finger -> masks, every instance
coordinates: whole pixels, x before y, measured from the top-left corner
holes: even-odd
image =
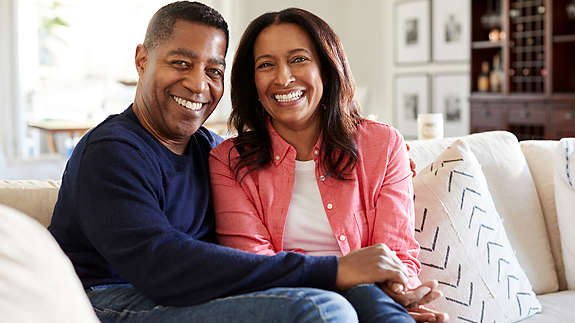
[[[417,307],[422,304],[426,304],[421,302],[424,297],[433,290],[426,286],[419,286],[418,288],[405,292],[404,295],[407,300],[406,303],[406,307],[413,308]]]
[[[426,304],[430,303],[439,298],[443,296],[443,294],[441,291],[437,290],[433,290],[430,292],[422,298],[419,302],[420,305]]]
[[[421,313],[412,311],[408,311],[408,312],[413,319],[417,322],[435,322],[436,320],[436,316],[432,313]]]
[[[397,294],[403,294],[405,291],[404,286],[401,284],[399,284],[394,282],[389,285],[391,285],[390,287],[393,292]]]
[[[445,322],[449,321],[449,317],[448,313],[440,312],[424,306],[419,306],[419,307],[416,311],[419,313],[430,313],[434,315],[437,322]]]

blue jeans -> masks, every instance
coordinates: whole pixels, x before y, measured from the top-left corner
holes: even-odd
[[[96,286],[88,289],[87,294],[99,319],[104,323],[115,322],[255,322],[358,322],[358,314],[361,322],[414,322],[404,309],[374,285],[360,285],[342,293],[343,297],[337,293],[311,288],[275,288],[263,291],[216,299],[202,304],[183,307],[174,307],[158,305],[140,293],[130,284]]]
[[[367,322],[372,323],[379,322],[392,323],[415,322],[414,320],[402,306],[396,302],[377,286],[373,284],[359,285],[341,293],[352,305],[357,313],[360,322]]]

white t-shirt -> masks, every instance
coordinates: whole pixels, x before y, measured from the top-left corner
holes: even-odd
[[[284,233],[283,246],[284,250],[300,249],[304,250],[306,254],[319,256],[330,255],[342,255],[324,209],[315,174],[315,164],[313,160],[309,161],[296,161],[293,192],[288,211]]]

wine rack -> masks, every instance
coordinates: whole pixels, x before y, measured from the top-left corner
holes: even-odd
[[[505,130],[513,132],[520,140],[529,139],[556,139],[575,135],[575,66],[572,62],[575,56],[575,0],[472,0],[471,85],[471,133],[492,130]],[[501,57],[502,76],[492,77],[495,63]],[[485,86],[486,82],[502,82],[501,86]],[[490,72],[487,76],[484,68],[486,63],[490,65]]]

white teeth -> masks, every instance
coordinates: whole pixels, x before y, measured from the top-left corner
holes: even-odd
[[[201,109],[203,105],[202,103],[189,101],[175,96],[172,96],[175,101],[182,106],[194,111],[197,111]]]
[[[299,90],[297,91],[286,94],[280,94],[274,95],[274,97],[277,101],[282,102],[288,102],[298,100],[303,95],[303,91]]]

